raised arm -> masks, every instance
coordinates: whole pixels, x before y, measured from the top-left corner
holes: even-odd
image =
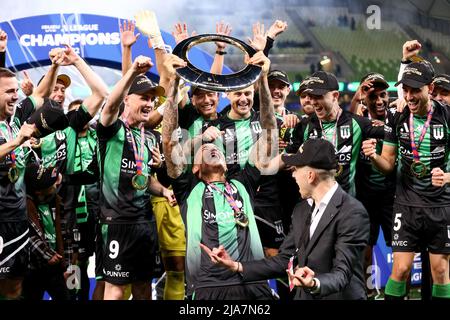
[[[163,117],[162,131],[163,151],[166,163],[168,176],[175,179],[181,175],[185,169],[186,163],[182,148],[179,142],[177,134],[174,134],[178,127],[178,111],[177,98],[179,86],[179,79],[175,74],[175,67],[181,67],[187,65],[184,61],[173,55],[168,55],[165,60],[165,64],[171,76],[171,80]]]
[[[224,42],[216,42],[216,54],[215,52],[213,63],[211,67],[210,72],[213,74],[222,74],[224,62],[224,58],[226,53],[225,51],[226,47],[226,43]],[[219,35],[224,35],[229,36],[231,33],[232,29],[230,25],[226,24],[222,21],[216,24],[216,33]]]
[[[260,108],[260,122],[263,132],[251,153],[251,161],[261,170],[268,167],[270,161],[278,155],[278,132],[273,103],[272,100],[269,88],[267,76],[270,69],[270,60],[266,57],[262,51],[258,51],[253,57],[248,60],[248,64],[253,64],[261,66],[262,70],[261,76],[259,80]],[[264,174],[274,174],[268,172]]]
[[[63,65],[64,61],[67,57],[66,56],[63,48],[53,48],[49,53],[49,57],[52,63],[49,68],[47,72],[42,79],[31,95],[36,103],[36,109],[40,108],[43,104],[44,98],[49,97],[52,92],[55,85],[60,64]]]
[[[101,113],[100,123],[105,127],[107,127],[111,125],[117,120],[119,112],[119,107],[130,87],[135,77],[148,71],[153,65],[152,60],[148,57],[142,56],[138,56],[134,61],[132,67],[122,78],[116,85],[112,91]]]
[[[122,52],[122,75],[125,75],[127,71],[131,68],[132,64],[132,52],[131,48],[136,42],[140,35],[140,33],[136,34],[134,33],[135,29],[135,22],[128,20],[124,20],[120,27],[121,42]]]
[[[86,82],[91,90],[91,95],[84,99],[83,104],[87,109],[87,110],[92,117],[96,115],[99,109],[108,95],[108,89],[105,83],[81,57],[67,44],[64,51],[66,57],[61,65],[73,65],[79,71],[83,78]]]
[[[401,64],[399,70],[398,77],[398,81],[400,81],[407,65],[412,62],[412,58],[418,55],[422,46],[421,45],[417,40],[410,40],[412,41],[407,41],[403,44],[402,51],[402,57]],[[401,83],[397,88],[397,94],[399,99],[403,98],[403,86]]]

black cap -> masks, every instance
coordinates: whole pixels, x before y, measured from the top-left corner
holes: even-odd
[[[194,95],[198,94],[200,91],[199,90],[207,92],[212,92],[219,93],[211,90],[208,90],[204,88],[200,88],[199,86],[191,85],[190,90],[190,96],[192,97]]]
[[[144,75],[138,75],[134,80],[128,92],[128,96],[130,94],[141,94],[150,93],[154,95],[155,96],[162,96],[166,93],[165,92],[164,88],[158,85],[153,82],[147,77]]]
[[[64,113],[63,109],[59,103],[51,99],[45,98],[43,106],[33,113],[27,121],[30,124],[35,124],[38,132],[35,136],[39,138],[44,137],[56,131],[65,129],[69,125],[67,117]]]
[[[303,79],[303,80],[300,84],[300,85],[298,89],[295,93],[297,96],[300,96],[302,92],[306,89],[306,84],[309,83],[310,76],[308,76]]]
[[[300,167],[307,166],[318,169],[330,170],[337,169],[338,164],[337,160],[336,153],[334,146],[328,141],[324,139],[318,138],[316,139],[310,139],[304,142],[300,147],[297,153],[293,155],[286,154],[282,156],[282,160],[286,165]]]
[[[435,86],[436,87],[442,88],[446,90],[450,90],[450,76],[446,74],[439,74],[434,78],[433,83]]]
[[[35,191],[44,190],[50,187],[55,184],[58,179],[59,170],[55,167],[45,167],[41,164],[38,164],[34,162],[29,164],[26,167],[24,179],[27,191],[29,194]]]
[[[397,86],[402,83],[412,88],[420,88],[431,83],[432,83],[434,74],[433,73],[429,66],[422,62],[416,62],[408,65],[404,70],[401,80],[394,85]]]
[[[269,72],[268,76],[268,80],[269,82],[273,80],[278,80],[289,86],[290,86],[290,82],[288,76],[285,72],[278,70],[273,70]]]
[[[389,88],[389,85],[382,74],[378,73],[371,72],[366,75],[361,79],[360,84],[364,83],[364,82],[368,81],[372,82],[375,87],[386,89]]]
[[[307,92],[307,93],[320,96],[325,94],[331,91],[339,90],[339,85],[336,77],[332,74],[328,72],[322,71],[318,71],[303,80],[300,87],[295,94],[299,95],[303,92]]]

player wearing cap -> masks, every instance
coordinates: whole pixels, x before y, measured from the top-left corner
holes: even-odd
[[[208,246],[224,245],[236,259],[245,260],[263,257],[263,252],[253,213],[252,199],[256,191],[260,172],[253,164],[259,165],[260,154],[253,153],[250,162],[246,164],[245,168],[232,177],[228,175],[225,157],[218,147],[211,143],[202,145],[196,154],[192,170],[186,170],[184,155],[179,153],[181,146],[177,138],[173,139],[172,135],[178,126],[177,107],[174,103],[177,89],[177,80],[174,80],[168,99],[170,103],[166,109],[163,122],[163,143],[169,177],[174,179],[173,185],[179,202],[187,233],[187,258],[186,271],[188,295],[193,295],[193,299],[271,299],[271,292],[265,282],[256,282],[243,286],[241,278],[225,269],[216,268],[201,251],[199,246],[202,242]],[[259,51],[248,63],[262,64],[263,72],[260,82],[262,102],[261,117],[262,127],[274,131],[276,124],[273,108],[271,104],[267,80],[267,75],[270,61]],[[258,149],[267,146],[268,141],[262,139],[257,142]],[[273,139],[270,144],[275,147]]]
[[[285,236],[285,230],[288,230],[290,223],[290,217],[296,198],[292,201],[289,197],[292,193],[288,194],[279,190],[289,190],[290,187],[295,188],[290,183],[295,184],[290,177],[290,172],[286,171],[280,171],[275,175],[265,175],[261,177],[260,184],[255,199],[255,213],[259,230],[266,256],[271,256],[276,255],[277,251]],[[285,108],[285,102],[287,97],[290,92],[290,84],[289,79],[286,73],[280,70],[271,70],[268,75],[268,83],[278,127],[279,131],[279,150],[283,151],[289,140],[293,129],[299,120],[297,116]],[[285,205],[288,206],[285,211]],[[291,209],[288,205],[292,205]]]
[[[51,81],[64,57],[62,52],[54,49],[49,53],[52,64],[41,83],[31,95],[16,105],[18,98],[18,82],[13,72],[0,67],[0,200],[0,245],[0,260],[2,264],[0,270],[0,297],[16,298],[20,295],[22,278],[26,270],[28,257],[27,251],[28,239],[28,226],[26,212],[25,186],[23,178],[24,171],[28,158],[28,150],[21,147],[23,143],[36,133],[36,126],[25,123],[32,113],[41,107],[45,97],[49,97],[51,90]]]
[[[431,94],[432,98],[437,101],[448,106],[450,106],[450,76],[446,74],[440,74],[435,76],[433,80],[434,88]]]
[[[396,158],[400,158],[401,171],[396,190],[393,215],[392,248],[394,255],[393,269],[385,290],[386,299],[398,298],[403,299],[406,293],[406,280],[410,272],[415,252],[419,245],[427,245],[429,253],[433,283],[432,298],[450,298],[449,266],[450,240],[448,229],[450,224],[450,189],[442,182],[449,154],[449,126],[450,116],[448,108],[428,97],[433,90],[433,73],[425,63],[411,63],[405,69],[401,79],[396,85],[402,84],[404,97],[407,103],[402,113],[391,110],[386,121],[384,145],[381,155],[377,154],[375,147],[376,141],[368,140],[363,142],[363,152],[381,172],[388,173],[394,169]]]
[[[303,112],[303,117],[308,117],[314,114],[314,108],[311,104],[310,96],[304,92],[304,89],[306,89],[306,84],[310,82],[307,81],[309,80],[309,76],[308,75],[301,83],[298,89],[295,93],[299,98],[300,106]]]
[[[102,226],[103,256],[103,270],[105,282],[105,299],[122,299],[126,285],[132,283],[134,299],[150,299],[150,283],[156,243],[156,234],[152,222],[153,216],[150,204],[150,192],[172,200],[173,193],[159,184],[156,179],[150,176],[152,166],[159,165],[160,160],[154,148],[154,135],[144,129],[144,125],[148,120],[155,98],[164,94],[164,89],[154,84],[144,75],[153,65],[149,58],[140,56],[135,59],[131,68],[116,85],[102,111],[97,128],[101,187],[100,204],[100,213]],[[125,108],[119,119],[119,106],[123,100]],[[177,61],[181,66],[186,64],[182,61]]]
[[[27,166],[25,176],[25,180],[27,187],[27,207],[28,219],[30,226],[30,240],[31,244],[30,257],[30,272],[26,276],[23,283],[23,290],[22,297],[26,300],[42,300],[46,290],[53,300],[69,300],[69,292],[64,279],[63,274],[67,267],[63,257],[64,247],[61,230],[61,221],[62,200],[57,194],[57,189],[62,180],[62,176],[55,167],[45,167],[36,163],[32,163]]]
[[[294,130],[292,142],[286,148],[286,153],[295,153],[303,142],[308,139],[317,138],[324,138],[329,141],[335,146],[338,157],[339,167],[336,179],[345,191],[352,195],[356,194],[355,180],[356,170],[358,160],[362,141],[366,138],[370,137],[383,138],[383,128],[372,126],[371,121],[367,119],[353,114],[340,108],[338,104],[339,93],[338,88],[339,88],[337,79],[333,74],[319,70],[304,81],[304,88],[302,93],[309,95],[311,103],[315,110],[315,114],[308,118],[301,121]]]
[[[369,214],[370,222],[370,238],[365,257],[365,273],[368,278],[372,271],[366,269],[372,265],[372,248],[376,243],[378,238],[380,227],[382,228],[386,246],[391,247],[392,213],[395,192],[396,178],[395,169],[388,176],[381,173],[361,151],[356,174],[356,197],[365,207]],[[387,91],[389,85],[382,74],[376,73],[369,73],[361,79],[360,84],[352,100],[352,111],[356,113],[356,106],[363,105],[365,109],[361,114],[373,122],[384,123],[388,111],[389,103],[389,95]],[[377,151],[381,152],[383,145],[383,140],[377,139]]]
[[[310,139],[303,144],[295,155],[282,155],[283,162],[295,168],[292,174],[299,187],[302,198],[307,199],[296,206],[292,216],[293,220],[290,231],[283,243],[277,256],[257,261],[240,261],[229,255],[229,251],[222,247],[202,247],[216,266],[220,266],[239,273],[245,283],[282,275],[287,271],[292,282],[291,287],[298,287],[294,298],[304,300],[320,299],[341,300],[366,299],[363,270],[363,255],[369,236],[368,215],[362,204],[346,193],[336,182],[334,178],[337,166],[335,148],[331,143],[322,139]]]

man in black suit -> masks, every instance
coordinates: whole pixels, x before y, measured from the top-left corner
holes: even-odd
[[[281,276],[287,271],[293,284],[298,289],[294,298],[303,300],[318,299],[366,299],[363,268],[364,251],[369,239],[369,217],[362,204],[342,190],[335,180],[337,162],[334,145],[323,139],[310,139],[303,144],[295,155],[285,155],[281,158],[285,164],[294,167],[293,176],[299,186],[302,198],[307,199],[296,206],[293,212],[291,230],[283,243],[277,256],[256,261],[242,262],[233,261],[222,247],[210,249],[203,245],[200,246],[210,255],[213,262],[241,274],[244,280],[249,282]],[[286,270],[291,260],[294,270]]]

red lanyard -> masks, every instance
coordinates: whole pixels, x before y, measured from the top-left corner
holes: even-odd
[[[138,153],[137,147],[134,136],[132,132],[132,130],[129,126],[127,121],[125,120],[124,119],[124,124],[128,131],[131,136],[131,140],[136,164],[137,174],[138,175],[142,175],[143,164],[144,156],[145,139],[144,126],[141,126],[140,131],[141,138],[140,143],[140,149]]]
[[[342,113],[342,109],[339,109],[336,120],[336,123],[334,129],[331,143],[332,143],[335,148],[337,148],[337,140],[336,135],[337,137],[337,132],[338,122],[340,117]],[[326,136],[324,128],[321,120],[319,120],[322,132],[322,138],[326,140]]]
[[[241,212],[241,210],[237,205],[236,201],[232,195],[233,194],[231,186],[226,180],[225,182],[225,190],[226,192],[221,191],[218,187],[213,184],[208,183],[208,187],[209,186],[216,191],[220,193],[224,196],[231,207],[236,214]]]
[[[417,146],[415,141],[414,128],[413,115],[414,114],[410,113],[409,123],[409,127],[411,144],[412,153],[413,153],[414,162],[419,162],[420,158],[418,150],[419,149],[421,144],[424,139],[427,130],[430,125],[432,116],[434,111],[434,110],[433,106],[431,108],[427,115],[427,119],[422,129]]]

